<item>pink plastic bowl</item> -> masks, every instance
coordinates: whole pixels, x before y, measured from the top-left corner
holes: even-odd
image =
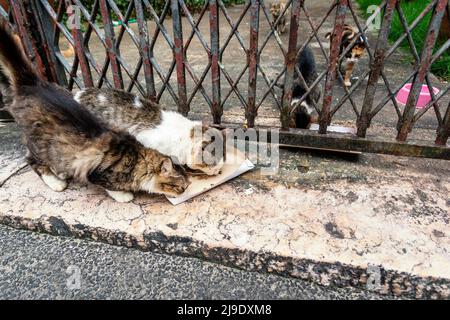
[[[427,85],[422,85],[422,87],[418,101],[416,107],[420,109],[425,107],[431,100],[431,95]],[[412,84],[408,83],[407,85],[406,83],[398,93],[396,97],[396,100],[399,104],[406,105]],[[436,96],[438,94],[440,90],[434,87],[433,86],[433,91]]]

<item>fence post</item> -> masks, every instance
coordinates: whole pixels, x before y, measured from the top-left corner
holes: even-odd
[[[422,51],[420,60],[417,67],[417,72],[414,77],[411,88],[402,117],[399,119],[398,128],[397,140],[402,141],[406,141],[409,131],[412,129],[414,116],[421,89],[427,73],[431,65],[431,59],[433,54],[433,50],[438,36],[443,16],[447,6],[448,0],[438,0],[438,1],[433,10],[432,16],[427,34]]]
[[[342,38],[346,14],[349,4],[349,0],[339,0],[336,12],[335,24],[333,32],[331,36],[331,41],[329,62],[327,70],[325,86],[324,87],[324,96],[322,109],[319,116],[319,133],[323,134],[327,133],[327,128],[331,120],[330,109],[333,99],[333,89],[337,75],[337,64],[340,52],[340,46]]]
[[[12,17],[13,22],[9,21],[9,25],[13,31],[20,35],[21,42],[23,46],[25,52],[28,56],[32,62],[36,62],[35,52],[34,52],[30,37],[27,32],[25,27],[25,23],[22,12],[22,8],[19,3],[13,2],[10,6],[10,10],[9,15],[5,16],[9,18]]]
[[[61,62],[57,59],[53,42],[52,42],[54,38],[56,29],[54,25],[51,17],[47,11],[43,9],[43,5],[39,0],[34,0],[33,5],[33,9],[35,13],[36,18],[38,21],[39,32],[43,33],[42,34],[43,39],[45,42],[45,49],[50,65],[48,66],[54,74],[54,81],[63,86],[67,86],[67,79],[64,67]]]
[[[447,143],[448,139],[450,136],[450,103],[449,103],[443,120],[443,124],[438,128],[437,133],[437,137],[435,142],[437,145],[441,145],[445,146]]]
[[[209,0],[210,33],[211,43],[211,67],[212,89],[212,112],[213,120],[214,124],[220,124],[223,112],[223,108],[221,106],[220,83],[220,70],[219,61],[220,57],[219,34],[219,23],[218,4],[218,0]]]
[[[76,57],[79,63],[82,75],[85,88],[86,87],[94,87],[94,84],[90,67],[86,56],[84,44],[84,39],[83,34],[81,30],[81,25],[77,25],[77,17],[76,17],[74,25],[68,27],[71,29],[72,36],[74,40]],[[66,0],[67,7],[73,5],[72,0]],[[80,14],[76,10],[72,14]]]
[[[378,81],[384,64],[386,49],[388,38],[390,32],[393,15],[398,0],[389,0],[387,1],[381,28],[378,37],[373,60],[370,67],[370,73],[360,116],[357,121],[357,135],[361,138],[366,136],[367,129],[370,125],[371,119],[370,115],[373,104]]]
[[[249,71],[248,94],[248,100],[247,107],[245,115],[248,127],[250,128],[254,127],[256,115],[257,115],[256,104],[256,95],[257,73],[257,65],[259,62],[258,45],[259,23],[259,16],[260,4],[259,0],[251,0],[250,15],[250,47],[248,53]]]
[[[107,2],[109,0],[100,0],[100,9],[103,21],[104,27],[105,38],[106,48],[109,59],[111,66],[114,84],[115,88],[119,89],[123,89],[124,87],[121,68],[118,60],[118,56],[120,53],[118,48],[116,48],[116,44],[114,28],[112,21],[109,5]]]
[[[26,0],[24,1],[10,1],[11,6],[14,18],[17,24],[17,31],[21,37],[24,48],[30,58],[35,64],[39,73],[47,80],[51,82],[58,82],[58,73],[55,67],[54,53],[50,52],[50,47],[48,41],[45,36],[41,22],[37,13],[36,3],[32,0]]]
[[[144,75],[146,83],[146,92],[147,98],[156,101],[156,91],[154,81],[154,76],[153,67],[150,60],[153,55],[153,51],[150,45],[148,30],[147,22],[146,22],[142,0],[134,0],[136,10],[136,14],[138,25],[140,40],[139,48],[140,54],[142,58],[144,70]]]
[[[285,61],[286,69],[282,102],[282,106],[280,114],[280,118],[282,130],[288,130],[291,117],[291,105],[292,93],[293,81],[295,72],[295,68],[297,55],[297,44],[299,21],[300,16],[301,8],[303,4],[304,0],[293,0],[292,4],[291,13],[290,24],[289,39],[288,50]]]
[[[178,0],[171,0],[171,7],[173,24],[174,42],[174,51],[176,64],[176,68],[178,89],[178,111],[183,115],[187,116],[189,112],[189,107],[187,103],[186,82],[185,66],[184,61],[185,57],[183,40],[182,25],[180,10]]]

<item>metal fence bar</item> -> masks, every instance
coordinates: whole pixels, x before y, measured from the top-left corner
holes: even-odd
[[[422,85],[425,79],[427,73],[431,65],[431,59],[433,54],[433,50],[439,33],[441,23],[448,1],[449,0],[439,0],[434,8],[428,31],[419,64],[417,67],[417,72],[414,77],[411,87],[410,93],[402,116],[399,121],[397,139],[400,141],[406,141],[408,134],[412,127],[417,101],[418,101]]]
[[[274,98],[273,107],[278,106],[281,126],[280,143],[307,147],[369,152],[422,157],[450,159],[448,140],[450,133],[450,104],[445,111],[439,104],[449,95],[450,87],[441,88],[438,94],[431,93],[431,100],[419,111],[414,107],[422,84],[426,84],[430,89],[432,85],[430,68],[450,46],[450,40],[443,39],[441,46],[435,48],[441,19],[448,7],[448,0],[432,0],[416,18],[409,24],[398,0],[382,0],[379,9],[383,17],[382,26],[374,41],[365,40],[370,66],[358,74],[359,78],[350,88],[339,88],[344,95],[334,104],[335,83],[343,77],[338,67],[359,37],[364,35],[376,15],[369,17],[363,26],[351,0],[332,0],[328,11],[321,13],[316,26],[304,0],[287,0],[284,13],[290,12],[289,34],[281,37],[274,29],[267,2],[260,0],[249,0],[236,12],[229,11],[222,0],[204,0],[202,10],[192,14],[185,0],[166,0],[159,18],[150,0],[135,0],[127,2],[127,13],[122,14],[119,4],[112,0],[95,0],[90,14],[82,0],[27,0],[22,1],[10,1],[14,28],[20,36],[27,53],[39,72],[50,81],[57,81],[71,89],[75,83],[79,88],[93,86],[98,77],[97,87],[106,86],[122,88],[126,77],[128,91],[137,89],[141,94],[159,101],[166,89],[184,116],[189,113],[190,105],[198,92],[205,98],[216,126],[220,124],[225,104],[234,92],[245,109],[245,120],[248,127],[254,127],[259,108],[270,94]],[[314,106],[319,115],[319,132],[288,128],[295,109],[290,106],[293,82],[298,72],[298,80],[307,87],[302,102],[312,92],[312,88],[324,82],[325,88],[322,106]],[[313,83],[307,85],[295,64],[297,56],[315,37],[327,64]],[[404,78],[401,85],[391,86],[383,67],[392,54],[407,40],[416,66]],[[399,120],[397,124],[397,139],[385,137],[374,137],[367,134],[372,118],[391,100]],[[435,141],[422,142],[414,141],[403,142],[414,125],[432,107],[438,120]],[[357,136],[330,133],[327,129],[338,110],[349,100],[356,115]],[[232,73],[221,62],[232,37],[247,56],[245,67]],[[280,73],[272,76],[259,61],[264,49],[273,41],[274,49],[279,49],[285,63]],[[196,75],[198,65],[190,64],[186,57],[194,37],[198,38],[208,57],[201,74]],[[161,33],[173,54],[169,60],[170,66],[160,65],[153,52],[157,38]],[[68,28],[65,23],[65,8],[74,4],[80,7],[83,21],[88,23],[86,31],[78,25]],[[132,66],[119,52],[126,32],[140,53],[136,66]],[[322,47],[319,29],[335,9],[334,26],[329,52]],[[425,18],[429,24],[424,48],[420,53],[411,33]],[[413,82],[413,88],[404,111],[396,104],[395,95],[406,82]],[[389,46],[389,33],[396,9],[405,32]],[[344,22],[356,25],[359,31],[350,44],[341,47]],[[312,30],[312,34],[305,34],[306,41],[298,48],[300,16],[303,12]],[[65,57],[59,46],[63,36],[75,51],[74,59]],[[99,39],[95,44],[103,46],[106,54],[99,57],[99,51],[90,52],[91,35],[94,30]],[[231,29],[220,43],[219,17],[221,13]],[[238,29],[242,21],[249,23],[249,37],[242,37]],[[352,100],[356,92],[367,82],[363,101]],[[173,38],[168,31],[165,16],[172,13]],[[284,80],[283,94],[280,98],[274,88],[280,79]],[[380,82],[386,92],[377,102],[375,96]],[[206,23],[202,19],[208,10],[208,28],[205,34],[199,28]],[[248,75],[247,90],[240,90],[242,77]],[[222,94],[222,75],[231,88]],[[187,88],[186,71],[191,76],[194,86]],[[211,92],[203,82],[211,73]],[[129,23],[134,14],[137,21],[137,28],[132,27]],[[151,21],[157,26],[153,34],[149,34]],[[121,26],[114,28],[112,18],[121,21]],[[161,88],[156,90],[156,77],[161,80]],[[178,91],[173,89],[175,69]],[[8,13],[0,9],[0,16],[7,18]],[[270,88],[266,91],[261,89],[265,83]],[[262,29],[267,21],[270,26],[266,29]],[[183,28],[189,28],[184,36]],[[287,48],[282,43],[287,40]],[[102,24],[97,23],[100,17]]]
[[[184,2],[180,2],[180,6],[184,15],[192,28],[191,32],[184,46],[184,55],[185,59],[184,62],[186,70],[195,84],[195,86],[190,96],[188,97],[187,104],[189,107],[197,92],[199,91],[204,98],[210,109],[212,109],[212,103],[211,99],[207,93],[203,86],[203,82],[211,66],[211,51],[206,41],[200,32],[198,28],[200,23],[209,7],[209,2],[205,1],[205,3],[196,22],[195,20]],[[194,69],[186,59],[186,54],[189,47],[195,35],[199,41],[206,52],[208,56],[208,61],[207,65],[199,79],[195,72]]]
[[[67,85],[70,90],[73,88],[73,84],[75,83],[79,86],[82,86],[77,79],[77,73],[79,61],[76,55],[74,61],[72,68],[68,63],[63,57],[59,47],[59,38],[62,33],[65,36],[70,46],[75,47],[75,44],[70,32],[67,30],[62,22],[63,17],[65,13],[66,6],[65,5],[65,1],[60,1],[56,13],[50,4],[46,0],[41,0],[41,4],[46,12],[46,20],[52,20],[54,27],[53,37],[53,42],[54,52],[57,60],[69,74],[69,80]]]
[[[254,127],[256,115],[257,115],[256,104],[256,95],[257,73],[257,64],[259,63],[258,50],[259,21],[260,0],[251,0],[250,13],[250,47],[248,53],[249,74],[248,87],[247,107],[246,109],[245,116],[247,123],[247,127]]]
[[[251,2],[249,1],[247,2],[237,20],[234,24],[231,18],[227,12],[223,2],[219,0],[218,4],[227,22],[231,28],[231,30],[227,38],[223,43],[219,53],[219,60],[222,61],[224,51],[228,45],[233,36],[234,35],[238,41],[244,53],[248,56],[248,50],[245,45],[244,41],[238,30],[238,27],[242,21],[243,18],[249,9]],[[239,74],[239,75],[234,82],[223,65],[221,71],[231,88],[225,95],[222,95],[221,107],[223,108],[227,100],[233,92],[234,92],[245,109],[247,108],[247,103],[245,99],[241,93],[237,88],[238,83],[246,71],[248,67],[248,60],[246,65]]]
[[[48,62],[51,64],[48,67],[51,71],[56,82],[60,83],[61,85],[66,86],[67,84],[67,80],[63,65],[59,61],[56,57],[56,48],[53,44],[54,35],[57,28],[52,24],[52,20],[49,16],[47,12],[43,7],[43,2],[39,0],[35,0],[32,4],[35,12],[34,16],[37,21],[38,28],[41,33],[43,40],[43,48],[47,56]]]
[[[38,11],[35,0],[28,1],[11,1],[11,6],[13,9],[14,20],[19,24],[18,31],[19,33],[25,48],[31,59],[36,65],[39,73],[49,81],[57,82],[59,80],[55,66],[54,56],[50,50],[50,46],[46,37]]]
[[[27,12],[28,16],[27,18],[28,22],[27,26],[28,30],[32,36],[33,41],[36,49],[43,62],[43,69],[45,76],[49,81],[56,82],[59,80],[58,75],[55,64],[54,56],[52,53],[51,45],[49,45],[47,37],[46,37],[48,32],[51,32],[51,29],[45,29],[40,16],[38,6],[38,0],[30,0],[28,1],[24,1],[24,12]],[[46,24],[46,28],[50,25]]]
[[[120,54],[118,48],[116,48],[115,34],[111,16],[109,4],[108,4],[107,0],[100,0],[100,9],[103,21],[104,27],[105,37],[105,41],[107,53],[109,58],[112,70],[114,85],[117,89],[123,89],[124,87],[122,74],[120,64],[118,58]]]
[[[435,142],[438,145],[446,146],[448,139],[450,136],[450,102],[448,106],[443,120],[443,124],[439,126],[438,130],[437,131],[437,136]]]
[[[86,32],[84,34],[84,39],[83,46],[85,49],[85,54],[90,65],[91,71],[93,70],[100,78],[99,82],[99,86],[105,81],[107,87],[113,87],[109,81],[104,75],[103,69],[98,66],[93,56],[89,51],[88,47],[91,36],[93,30],[97,35],[104,46],[104,40],[102,35],[98,27],[95,23],[96,16],[99,12],[100,8],[99,0],[95,0],[92,7],[91,14],[84,8],[79,0],[72,0],[80,9],[85,19],[87,20],[88,24]],[[69,88],[72,89],[74,82],[79,86],[76,73],[78,68],[78,56],[76,55],[72,68],[70,71],[71,78],[69,80]],[[65,30],[60,27],[60,29],[64,34]],[[70,43],[70,37],[67,37],[67,39]],[[108,61],[109,64],[109,58]]]
[[[174,43],[165,27],[163,23],[168,13],[170,6],[170,2],[166,1],[163,9],[159,17],[154,9],[148,0],[144,0],[145,7],[153,20],[156,26],[155,30],[150,43],[150,52],[153,52],[154,47],[158,38],[159,34],[161,34],[169,46],[173,53],[174,47]],[[175,58],[173,58],[169,71],[165,75],[154,57],[152,57],[150,61],[151,61],[152,65],[158,76],[162,80],[162,85],[157,95],[156,100],[158,103],[162,95],[166,89],[176,104],[178,103],[178,98],[169,82],[171,76],[175,67]]]
[[[142,86],[140,82],[133,79],[134,73],[128,65],[125,59],[122,58],[119,51],[120,45],[126,32],[130,37],[135,46],[138,48],[140,47],[140,41],[133,31],[128,25],[131,16],[133,12],[134,6],[134,1],[129,2],[125,15],[122,14],[117,5],[114,1],[108,0],[109,5],[112,13],[117,17],[120,22],[120,30],[118,33],[117,39],[115,41],[115,47],[117,51],[117,59],[121,67],[128,77],[133,81],[136,86],[138,90],[143,96],[147,96],[146,90]],[[139,57],[142,59],[142,56]]]
[[[394,139],[384,139],[369,137],[363,139],[353,135],[332,133],[322,134],[314,131],[302,129],[291,129],[288,131],[280,131],[277,144],[287,146],[297,146],[319,150],[328,150],[356,152],[363,152],[392,155],[397,156],[404,156],[450,160],[450,148],[444,146],[432,145],[426,144],[420,141],[400,142]],[[268,143],[271,143],[271,135],[267,135],[267,132],[274,128],[266,126],[259,126],[256,128],[247,129],[256,132],[259,140],[259,135],[263,134]],[[241,125],[237,124],[227,124],[227,126],[214,126],[220,129],[227,128],[242,129]],[[245,133],[242,137],[246,137]]]
[[[432,146],[416,141],[412,141],[408,143],[403,143],[396,141],[392,141],[388,139],[378,139],[371,137],[364,139],[358,138],[351,135],[341,135],[333,133],[329,133],[325,135],[305,130],[296,129],[288,132],[280,132],[279,141],[280,144],[301,146],[307,147],[349,151],[364,152],[402,156],[442,159],[450,160],[450,148],[439,146]]]
[[[349,4],[349,0],[338,0],[339,2],[336,11],[336,15],[334,29],[331,37],[330,55],[324,89],[324,96],[322,109],[319,115],[319,133],[324,134],[327,132],[327,128],[330,122],[330,109],[333,99],[333,89],[337,75],[337,65],[339,57],[340,49],[346,14]]]
[[[357,135],[360,137],[365,137],[371,120],[370,115],[373,104],[378,81],[384,64],[387,44],[394,12],[398,0],[388,0],[385,8],[384,15],[375,50],[374,59],[370,67],[370,73],[363,103],[360,115],[357,121]]]
[[[284,92],[282,100],[282,106],[281,110],[280,115],[281,126],[283,130],[288,130],[291,117],[290,113],[291,107],[292,92],[295,69],[296,60],[297,54],[297,44],[299,21],[300,16],[301,8],[303,4],[304,0],[294,0],[292,3],[290,23],[288,50],[285,60],[286,69],[284,85]]]
[[[76,59],[77,59],[76,63],[79,63],[83,79],[84,85],[86,87],[93,87],[94,85],[90,67],[85,52],[84,43],[84,39],[83,34],[81,30],[81,26],[76,24],[71,27],[71,31],[74,42],[74,47],[76,55]],[[74,3],[69,0],[65,1],[67,8]],[[73,14],[77,14],[74,11]],[[75,76],[76,74],[76,68],[75,70]]]
[[[64,70],[68,71],[70,68],[67,62],[66,62],[59,46],[61,34],[60,26],[60,22],[62,21],[64,16],[66,12],[66,5],[65,1],[60,1],[56,9],[50,8],[46,7],[50,4],[46,1],[41,0],[41,4],[48,14],[50,18],[48,20],[52,19],[54,23],[54,31],[52,37],[52,45],[55,49],[54,50],[57,61],[58,64],[62,66],[64,73]],[[69,81],[68,83],[66,78],[65,86],[69,86],[69,82],[73,85],[73,81],[71,83],[70,81],[73,77],[69,72]],[[77,54],[74,59],[78,64]],[[52,13],[52,10],[56,14],[55,17]],[[73,48],[72,44],[68,44]]]
[[[30,19],[34,19],[32,13],[29,2],[21,1],[11,1],[10,3],[14,20],[17,26],[17,30],[27,54],[36,66],[38,72],[49,80],[52,80],[51,72],[50,74],[47,69],[45,56],[38,48],[42,42],[42,37],[36,29],[36,21],[30,21]],[[30,14],[26,14],[27,11]]]
[[[181,15],[178,0],[170,0],[171,2],[172,18],[173,22],[174,44],[174,51],[176,63],[176,68],[178,88],[178,110],[182,115],[187,115],[189,111],[189,105],[187,104],[186,79],[184,59],[183,39],[182,26]]]
[[[142,0],[135,0],[136,16],[138,24],[139,33],[140,39],[140,47],[139,45],[140,54],[143,60],[145,83],[146,81],[146,96],[154,101],[156,98],[156,93],[154,81],[154,77],[153,68],[150,59],[153,55],[153,53],[150,49],[148,29],[147,23],[145,17],[144,9],[143,5]]]
[[[212,91],[212,110],[213,122],[217,124],[221,123],[221,119],[223,112],[223,108],[221,107],[220,82],[220,73],[219,58],[220,60],[219,27],[218,0],[209,0],[210,22],[211,53],[211,69]]]

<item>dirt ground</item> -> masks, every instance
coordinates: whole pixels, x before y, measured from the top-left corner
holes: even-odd
[[[243,73],[247,60],[245,52],[234,34],[223,51],[221,69],[221,95],[224,102],[224,122],[244,123],[244,107],[237,95],[232,92],[224,74],[224,70],[234,82],[242,74],[237,86],[244,100],[247,100],[248,82],[248,69]],[[259,36],[260,64],[265,75],[270,81],[282,71],[284,64],[283,54],[274,36],[270,36],[264,48],[262,47],[270,32],[269,22],[262,9],[260,11]],[[195,22],[201,17],[198,28],[199,34],[194,34],[187,50],[187,60],[196,77],[201,79],[208,62],[208,55],[202,44],[210,46],[209,25],[209,11],[202,18],[198,13],[193,15]],[[270,94],[266,95],[268,89],[262,73],[258,71],[257,93],[256,104],[261,104],[258,113],[257,124],[261,124],[279,126],[279,109],[275,98]],[[402,85],[405,80],[414,70],[411,54],[397,50],[387,61],[384,70],[392,90]],[[390,100],[373,120],[368,135],[381,135],[395,139],[398,117],[393,104]],[[329,55],[329,44],[324,35],[333,28],[335,12],[333,11],[318,31],[318,36],[309,43],[315,54],[319,74],[326,69],[326,59],[324,54]],[[208,105],[200,90],[191,98],[195,84],[187,70],[186,70],[188,99],[192,98],[191,109],[191,117],[212,120]],[[416,124],[417,129],[409,135],[413,139],[434,141],[437,124],[435,111],[431,108]],[[160,33],[154,49],[154,58],[166,75],[175,59],[167,41]],[[129,70],[134,71],[138,62],[139,52],[128,33],[125,33],[120,46],[120,53]],[[329,9],[330,1],[324,0],[306,1],[307,11],[312,23],[317,27]],[[334,116],[332,123],[355,127],[356,117],[351,101],[347,100]],[[89,45],[92,55],[100,66],[104,63],[105,49],[94,32]],[[222,48],[231,34],[231,28],[221,10],[219,15],[220,31],[220,44]],[[309,38],[312,30],[306,15],[302,10],[300,21],[299,45]],[[237,29],[245,47],[249,48],[249,14],[248,10]],[[366,77],[352,95],[351,98],[357,111],[361,109],[367,82]],[[354,74],[353,83],[369,69],[369,57],[367,53],[358,64]],[[161,98],[161,104],[167,109],[176,109],[176,104],[166,88]],[[227,8],[231,22],[236,23],[245,6],[240,5]],[[193,32],[187,18],[183,16],[183,30],[185,46]],[[341,82],[336,82],[333,105],[339,102],[345,93]],[[209,70],[204,76],[203,91],[211,98],[211,74]],[[375,106],[388,94],[384,85],[380,80],[375,101]],[[450,85],[431,75],[432,85],[442,90]],[[172,42],[173,36],[172,20],[168,16],[163,23]],[[448,94],[440,101],[440,110],[443,115],[450,100]],[[176,75],[173,71],[169,83],[174,92],[177,93]],[[284,49],[287,50],[288,31],[279,36]],[[373,53],[376,35],[369,33],[370,51]],[[162,85],[161,79],[155,74],[156,89],[159,93]],[[148,21],[150,36],[154,33],[155,25],[154,21]],[[346,22],[355,25],[352,15],[348,12]],[[129,24],[134,33],[138,36],[137,23]],[[281,100],[281,92],[275,89],[276,99]],[[127,73],[123,72],[127,88],[129,81]],[[142,69],[139,79],[145,88]],[[64,50],[68,46],[62,40],[61,46]],[[110,72],[108,76],[109,82],[113,83]],[[362,18],[358,18],[361,25],[365,24]],[[116,35],[121,28],[116,27]],[[322,42],[323,52],[318,41]],[[324,78],[321,83],[323,88]]]

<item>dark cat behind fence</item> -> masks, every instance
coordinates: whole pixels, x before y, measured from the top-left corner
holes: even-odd
[[[318,83],[305,98],[304,96],[317,78],[318,77],[315,60],[313,52],[309,46],[307,46],[297,55],[296,66],[293,82],[292,93],[291,107],[293,111],[291,117],[290,127],[295,128],[307,129],[310,127],[311,123],[315,121],[314,113],[321,97],[321,87]],[[296,69],[298,68],[304,80],[304,84]],[[284,84],[279,85],[282,88],[284,93]]]

